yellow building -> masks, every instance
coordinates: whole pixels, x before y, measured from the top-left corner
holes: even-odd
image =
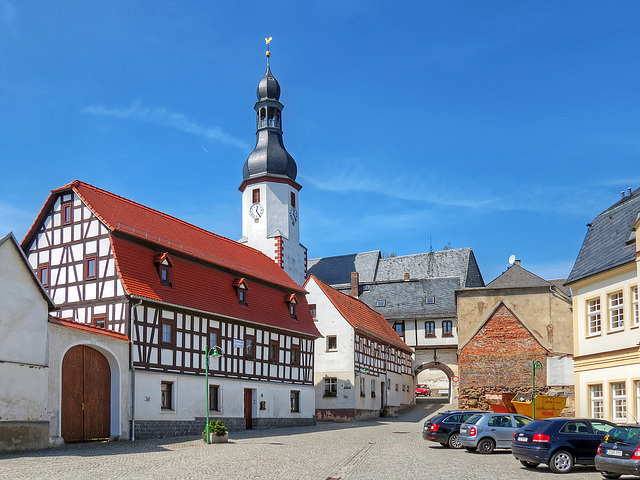
[[[607,419],[617,423],[638,422],[640,418],[640,317],[638,307],[638,287],[640,275],[638,256],[640,249],[640,239],[635,235],[640,222],[640,189],[637,189],[597,216],[591,224],[567,282],[573,291],[574,361],[576,393],[576,415]]]

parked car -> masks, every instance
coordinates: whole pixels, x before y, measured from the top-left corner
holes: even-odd
[[[519,429],[532,422],[532,419],[523,415],[507,413],[488,413],[474,415],[461,425],[460,429],[459,440],[463,447],[469,451],[477,451],[484,454],[491,453],[497,448],[506,448],[510,449],[514,434]]]
[[[415,395],[418,396],[431,396],[431,391],[429,386],[425,384],[417,384],[415,388]]]
[[[606,435],[615,425],[608,421],[597,419],[567,418],[551,418],[553,419],[536,420],[514,433],[512,444],[512,453],[526,468],[535,468],[541,463],[547,464],[553,473],[568,473],[575,464],[594,465],[594,460],[598,447]]]
[[[623,474],[640,476],[640,425],[635,425],[624,425],[618,426],[610,430],[598,448],[595,460],[595,467],[606,479],[617,479]]]
[[[460,425],[474,415],[480,413],[489,413],[485,411],[473,410],[453,410],[440,413],[425,422],[422,433],[423,439],[440,443],[442,446],[454,448],[462,448],[459,438]]]

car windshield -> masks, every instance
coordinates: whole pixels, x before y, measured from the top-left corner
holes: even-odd
[[[468,424],[476,424],[482,417],[483,416],[478,414],[470,417],[465,423]]]
[[[607,443],[623,443],[636,444],[640,443],[640,428],[628,427],[617,427],[610,430],[609,434],[605,437],[604,442]]]

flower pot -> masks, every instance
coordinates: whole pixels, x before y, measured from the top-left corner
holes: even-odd
[[[223,435],[216,435],[215,433],[211,433],[209,434],[210,438],[210,442],[208,443],[227,443],[228,441],[228,432]]]

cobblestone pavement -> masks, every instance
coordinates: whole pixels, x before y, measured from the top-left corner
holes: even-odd
[[[421,433],[423,420],[448,406],[430,399],[420,399],[417,405],[397,417],[350,423],[321,422],[313,427],[230,432],[230,443],[208,445],[195,437],[152,440],[78,444],[23,454],[0,455],[0,479],[147,479],[170,478],[190,479],[201,478],[239,479],[338,479],[342,480],[416,478],[442,479],[507,480],[559,478],[544,465],[532,470],[524,469],[507,451],[484,455],[443,448],[437,443],[422,440]],[[565,480],[602,479],[601,475],[593,468],[578,467],[572,472],[561,477]]]

